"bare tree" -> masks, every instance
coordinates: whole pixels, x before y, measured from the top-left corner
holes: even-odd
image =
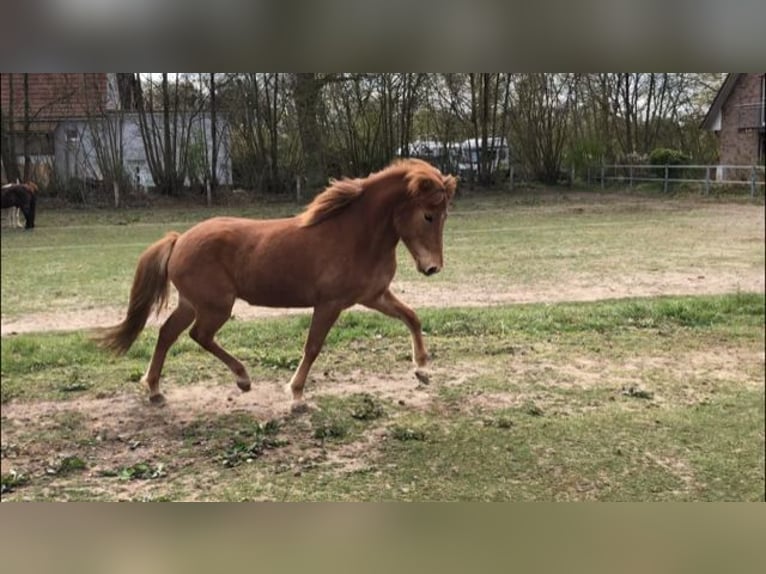
[[[233,139],[238,147],[236,154],[241,173],[246,185],[272,192],[286,191],[298,169],[297,164],[300,159],[296,149],[300,138],[293,132],[298,130],[287,121],[293,115],[289,107],[293,101],[287,78],[284,74],[253,74],[237,74],[232,85],[229,118],[234,130]]]
[[[512,100],[513,112],[510,117],[510,124],[518,153],[533,177],[549,184],[556,183],[561,168],[563,153],[567,139],[570,113],[573,101],[573,81],[575,77],[571,74],[519,74],[515,83],[515,96]]]
[[[9,181],[15,181],[20,178],[16,154],[16,137],[15,100],[14,77],[13,73],[6,73],[8,89],[8,108],[0,114],[2,118],[0,141],[0,148],[2,148],[2,158],[6,174]]]
[[[98,169],[106,186],[111,187],[113,194],[114,207],[120,207],[122,200],[122,192],[129,184],[129,177],[124,164],[124,135],[125,113],[130,111],[131,98],[117,88],[116,101],[109,102],[100,91],[89,91],[84,86],[84,92],[95,97],[89,97],[87,103],[87,122]],[[125,74],[118,74],[116,81],[118,85],[124,81],[119,78]]]
[[[216,83],[215,73],[209,73],[210,108],[211,138],[211,147],[210,174],[207,192],[207,196],[208,205],[212,204],[212,195],[216,190],[218,186],[218,164],[219,142],[217,115],[217,106]]]
[[[328,141],[332,165],[337,172],[330,175],[339,176],[341,173],[362,176],[381,167],[391,159],[393,152],[388,145],[391,134],[389,128],[394,122],[394,112],[391,105],[391,94],[385,90],[389,83],[380,79],[387,78],[385,74],[373,77],[365,74],[350,74],[345,76],[346,81],[334,83],[326,92],[330,141]]]
[[[159,91],[160,103],[155,105],[155,89],[151,79],[137,79],[137,107],[139,123],[149,168],[156,186],[162,194],[177,195],[180,191],[188,174],[190,145],[192,140],[192,128],[195,119],[201,110],[201,103],[196,91],[185,78],[181,84],[181,74],[176,74],[172,87],[167,73],[162,73]],[[157,111],[161,112],[162,126],[157,123]],[[148,93],[143,87],[148,84]]]
[[[23,138],[23,152],[24,158],[23,181],[30,181],[31,171],[31,160],[29,147],[30,145],[30,134],[31,120],[29,92],[29,74],[24,72],[23,77],[24,111]]]
[[[313,73],[295,73],[293,77],[293,95],[303,156],[303,164],[305,176],[309,186],[316,187],[323,186],[326,181],[326,168],[324,138],[320,128],[319,117],[320,111],[323,107],[322,96],[322,90],[332,76]]]

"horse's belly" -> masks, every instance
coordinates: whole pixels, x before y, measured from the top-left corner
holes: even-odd
[[[309,294],[301,290],[288,289],[284,287],[280,288],[275,286],[260,285],[262,286],[251,286],[247,288],[239,290],[238,297],[255,306],[276,307],[313,307],[316,303],[316,299]]]

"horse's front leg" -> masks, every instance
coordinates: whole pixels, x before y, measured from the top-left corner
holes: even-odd
[[[420,320],[415,312],[391,293],[392,292],[388,289],[377,298],[363,303],[370,308],[381,312],[391,317],[399,319],[406,324],[411,334],[412,340],[412,353],[413,361],[416,367],[424,367],[428,361],[428,356],[423,339]],[[420,375],[417,377],[422,380]]]
[[[303,399],[303,391],[307,376],[324,343],[327,334],[340,315],[342,308],[336,306],[326,305],[315,307],[301,362],[292,378],[289,386],[293,397],[292,411],[296,413],[307,411],[307,406]]]

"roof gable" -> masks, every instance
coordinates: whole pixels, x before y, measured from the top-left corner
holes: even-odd
[[[701,124],[702,129],[713,130],[717,119],[724,104],[728,99],[740,78],[744,74],[738,73],[729,73],[721,86],[712,103],[706,115]]]

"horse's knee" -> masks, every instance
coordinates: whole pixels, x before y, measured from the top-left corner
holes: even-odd
[[[211,338],[204,335],[196,325],[192,327],[189,333],[190,338],[204,348],[209,342]]]

